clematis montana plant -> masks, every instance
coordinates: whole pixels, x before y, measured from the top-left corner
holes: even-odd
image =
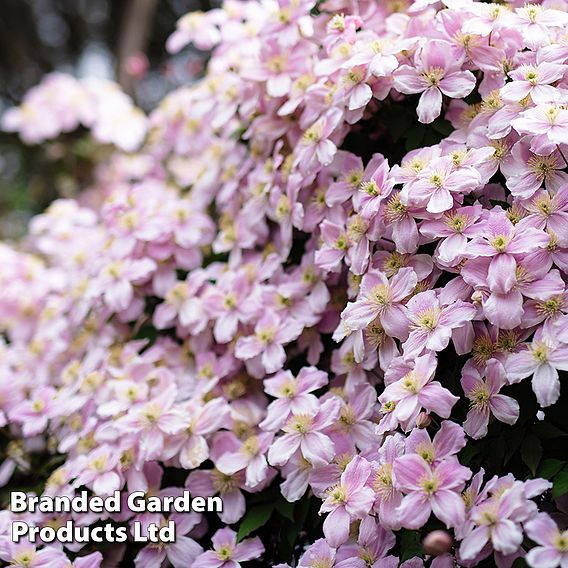
[[[45,567],[114,565],[183,568],[257,566],[336,568],[568,567],[568,381],[568,1],[368,0],[226,0],[221,8],[183,16],[166,46],[181,57],[189,44],[211,52],[203,78],[173,91],[147,116],[115,85],[53,73],[3,116],[2,125],[27,144],[57,144],[65,152],[74,136],[90,136],[90,148],[105,146],[83,199],[60,199],[31,221],[27,236],[17,243],[0,243],[0,487],[0,558],[8,565]],[[144,514],[129,512],[54,517],[46,512],[16,516],[34,526],[101,522],[124,526],[177,523],[177,543],[147,544],[10,542],[9,491],[22,488],[38,495],[69,495],[84,490],[100,496],[141,490],[150,495],[221,496],[223,512]]]

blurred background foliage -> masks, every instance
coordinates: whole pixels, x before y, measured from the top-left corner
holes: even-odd
[[[67,72],[77,77],[90,76],[118,81],[143,109],[150,111],[167,92],[200,76],[205,55],[190,49],[173,58],[165,50],[166,39],[174,29],[177,19],[189,11],[209,9],[219,4],[219,0],[0,0],[0,115],[9,107],[19,104],[27,90],[39,83],[46,74],[55,71]],[[84,138],[76,135],[38,147],[24,145],[16,135],[0,132],[0,239],[15,238],[23,234],[30,216],[42,210],[56,197],[74,195],[89,169],[92,150]]]

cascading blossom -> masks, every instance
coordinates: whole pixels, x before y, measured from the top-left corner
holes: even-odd
[[[9,543],[12,511],[0,511],[0,559],[13,566],[98,568],[103,564],[183,568],[257,566],[416,568],[488,565],[509,568],[521,557],[532,568],[567,566],[568,544],[564,519],[568,461],[560,449],[568,432],[564,409],[568,366],[568,5],[561,1],[491,3],[469,0],[388,2],[291,0],[226,2],[221,7],[181,18],[166,47],[181,58],[188,43],[211,52],[203,78],[173,91],[146,117],[117,86],[104,82],[51,74],[1,120],[28,145],[57,141],[58,152],[72,152],[75,139],[105,146],[104,161],[95,162],[87,200],[60,199],[31,221],[28,235],[19,244],[0,244],[0,381],[1,487],[70,496],[84,488],[100,496],[139,490],[149,496],[178,495],[185,487],[192,496],[221,496],[224,511],[199,514],[91,514],[88,524],[177,523],[177,543],[88,545]],[[38,513],[24,517],[34,527],[56,526],[68,519]]]

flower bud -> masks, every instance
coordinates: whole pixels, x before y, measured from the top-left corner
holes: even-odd
[[[422,410],[418,416],[416,422],[417,427],[422,429],[426,428],[430,425],[432,421],[430,415]]]
[[[438,556],[448,552],[451,548],[454,540],[450,534],[443,530],[435,530],[426,535],[426,536],[423,540],[423,548],[425,553],[429,555]]]

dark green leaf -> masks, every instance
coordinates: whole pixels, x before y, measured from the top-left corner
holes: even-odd
[[[525,463],[534,477],[536,475],[536,471],[542,457],[542,445],[540,439],[533,434],[529,434],[523,441],[521,448],[521,457],[524,463]]]
[[[437,119],[432,125],[433,129],[440,134],[444,136],[451,134],[454,129],[450,122],[444,119]]]
[[[403,562],[415,556],[421,556],[423,551],[420,535],[419,531],[403,530],[401,533],[401,542],[400,546],[402,555],[401,562]]]
[[[553,439],[568,436],[568,433],[548,422],[540,422],[532,426],[532,430],[540,439]]]
[[[408,133],[406,141],[406,149],[409,151],[417,148],[421,145],[425,135],[425,129],[420,126],[414,126]]]
[[[253,508],[246,514],[239,525],[237,537],[238,541],[240,541],[254,531],[265,525],[269,519],[274,509],[274,504],[263,504],[265,505],[260,505]]]
[[[546,459],[541,462],[537,471],[537,477],[548,479],[552,479],[561,469],[567,465],[567,463],[563,461],[556,459]]]
[[[528,568],[528,564],[526,562],[523,558],[517,558],[512,565],[512,568]]]
[[[509,461],[517,451],[523,440],[527,431],[523,428],[519,428],[509,433],[502,439],[505,443],[505,448],[503,453],[504,457],[503,461],[503,465],[507,465]]]
[[[294,509],[295,503],[289,502],[284,499],[281,499],[276,502],[276,510],[284,517],[289,520],[293,522],[294,520]]]
[[[552,494],[553,498],[557,498],[563,495],[568,492],[568,465],[554,477],[553,484]]]

